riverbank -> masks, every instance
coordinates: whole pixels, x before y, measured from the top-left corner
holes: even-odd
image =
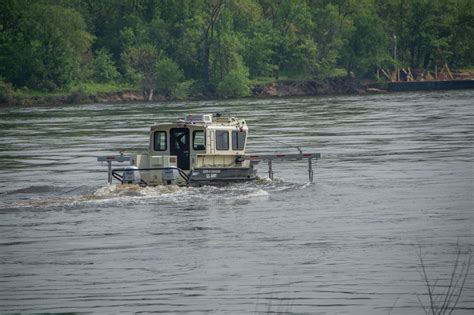
[[[474,79],[440,81],[393,82],[380,83],[368,80],[359,80],[348,77],[335,77],[330,79],[318,80],[313,79],[301,80],[284,80],[255,85],[251,91],[251,97],[258,98],[288,97],[295,96],[314,96],[333,95],[377,93],[428,90],[474,89]],[[126,89],[108,92],[98,92],[93,94],[78,90],[69,93],[59,94],[21,95],[12,95],[6,98],[0,98],[0,106],[25,106],[48,105],[54,106],[75,104],[98,103],[120,103],[149,102],[144,94],[138,90],[127,88]],[[217,95],[194,94],[182,99],[160,95],[154,95],[152,101],[157,102],[184,100],[182,101],[220,99]]]
[[[359,81],[348,77],[336,77],[331,79],[319,80],[288,80],[276,81],[264,84],[257,84],[252,88],[250,97],[261,98],[318,95],[351,94],[362,94],[367,92],[368,83]],[[148,101],[141,91],[128,88],[122,90],[107,92],[89,93],[79,90],[68,93],[60,94],[18,95],[10,95],[9,97],[0,99],[0,106],[14,106],[18,105],[23,106],[80,104],[91,103],[119,103],[146,102]],[[217,95],[199,93],[189,96],[180,100],[196,100],[219,99]],[[152,101],[156,102],[171,101],[178,100],[177,98],[160,95],[154,95]]]
[[[434,81],[417,81],[395,82],[382,83],[373,85],[376,88],[390,92],[405,92],[409,91],[430,90],[449,90],[470,89],[474,89],[474,80],[470,79],[466,80],[456,80]]]

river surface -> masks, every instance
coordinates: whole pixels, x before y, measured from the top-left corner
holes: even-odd
[[[430,283],[435,286],[434,298],[441,302],[452,275],[458,248],[460,252],[457,274],[467,267],[467,258],[474,242],[474,90],[361,96],[316,97],[260,100],[248,99],[243,100],[105,105],[97,104],[56,107],[16,107],[0,109],[0,312],[187,313],[246,314],[279,313],[424,314],[423,306],[429,307],[429,298],[420,263],[420,251]],[[253,183],[216,187],[184,188],[173,187],[141,188],[106,184],[106,167],[96,162],[96,156],[122,152],[139,153],[147,149],[149,125],[157,121],[170,121],[184,114],[228,112],[246,119],[250,128],[248,152],[296,152],[295,145],[309,152],[321,152],[324,158],[315,165],[314,183],[308,183],[306,161],[276,162],[274,182],[266,178],[267,164],[259,164],[260,179]],[[472,265],[455,313],[472,314],[474,307],[474,269]]]

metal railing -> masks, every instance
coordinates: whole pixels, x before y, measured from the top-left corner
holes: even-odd
[[[121,162],[119,163],[128,162],[132,163],[132,157],[130,156],[126,156],[121,153],[120,155],[116,155],[102,156],[97,157],[97,161],[100,162],[107,162],[108,166],[108,184],[112,184],[113,173],[112,172],[112,163],[115,162]]]
[[[114,178],[121,182],[123,185],[123,176],[118,173],[119,172],[142,172],[159,170],[163,171],[164,170],[177,170],[179,176],[187,183],[185,184],[189,184],[189,175],[183,170],[177,167],[171,166],[168,167],[144,168],[140,169],[138,168],[134,169],[122,168],[112,169],[111,171],[113,179]],[[140,185],[147,186],[149,184],[142,179],[140,179]]]
[[[268,165],[268,175],[271,180],[274,180],[273,161],[290,161],[307,159],[308,165],[308,177],[310,182],[313,182],[314,178],[313,165],[313,159],[316,160],[321,159],[321,153],[305,153],[301,151],[299,153],[293,154],[256,154],[244,155],[237,157],[241,160],[249,160],[254,162],[265,161]],[[130,171],[143,171],[168,170],[177,170],[180,177],[189,185],[190,177],[185,171],[175,166],[137,169],[124,168],[112,169],[112,163],[117,162],[121,163],[126,162],[130,162],[132,165],[132,157],[121,154],[120,155],[100,156],[96,159],[100,162],[106,162],[108,165],[108,183],[112,184],[113,178],[123,183],[123,176],[117,172]],[[141,185],[149,185],[143,179],[140,182]]]
[[[314,175],[312,161],[314,159],[316,160],[321,159],[321,153],[305,153],[301,152],[294,154],[265,154],[245,155],[240,158],[245,159],[252,161],[266,161],[268,165],[268,175],[271,180],[275,179],[274,178],[273,165],[273,161],[278,160],[285,161],[299,160],[308,159],[308,173],[309,181],[313,183]]]

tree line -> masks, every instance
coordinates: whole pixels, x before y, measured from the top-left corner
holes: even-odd
[[[253,81],[265,78],[325,78],[342,71],[360,78],[372,78],[378,68],[408,67],[427,70],[437,64],[446,63],[455,68],[472,66],[474,61],[474,1],[470,0],[121,0],[1,0],[0,5],[0,84],[49,92],[66,89],[79,82],[125,82],[138,85],[150,99],[154,93],[176,97],[192,93],[199,93],[226,96],[244,96],[249,94]]]

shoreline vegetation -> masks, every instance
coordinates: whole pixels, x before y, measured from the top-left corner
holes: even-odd
[[[468,69],[474,67],[474,27],[471,22],[474,17],[474,2],[470,0],[415,0],[411,1],[389,0],[303,0],[281,1],[255,0],[192,0],[170,1],[146,0],[108,0],[96,1],[74,0],[2,0],[0,4],[0,105],[74,104],[79,103],[187,100],[367,93],[383,91],[387,81],[388,91],[393,82],[455,80],[452,69]],[[421,88],[427,84],[417,83]],[[410,83],[410,88],[418,86]]]
[[[381,93],[425,90],[474,89],[474,71],[465,71],[460,75],[456,75],[455,80],[444,81],[438,80],[417,82],[426,83],[427,87],[415,82],[379,82],[371,80],[359,80],[348,77],[336,77],[319,80],[314,79],[296,80],[290,79],[256,84],[251,88],[250,93],[247,97],[254,98],[268,98],[310,96],[380,94]],[[40,106],[49,105],[53,106],[95,103],[121,103],[186,101],[230,99],[227,97],[200,93],[183,97],[170,96],[154,94],[150,100],[144,92],[134,86],[106,84],[83,84],[67,92],[47,93],[35,91],[28,91],[12,92],[8,98],[0,98],[0,107],[17,106]],[[433,84],[440,83],[439,87],[428,85],[429,83]],[[406,90],[405,84],[414,86]],[[394,84],[390,89],[388,84]],[[399,83],[402,88],[396,88]]]
[[[34,91],[22,91],[13,93],[7,98],[0,99],[0,106],[72,105],[74,104],[97,103],[112,103],[155,102],[177,101],[212,100],[227,99],[232,97],[224,97],[217,95],[199,93],[182,97],[154,94],[150,100],[147,95],[138,88],[134,88],[130,86],[91,84],[93,85],[82,85],[67,92],[49,93],[45,93]],[[256,84],[251,88],[250,93],[247,97],[260,98],[286,97],[327,95],[350,94],[363,94],[372,92],[386,92],[381,89],[368,87],[375,82],[361,82],[352,78],[341,77],[322,80],[307,79],[305,80],[292,80],[290,79],[265,83]]]

